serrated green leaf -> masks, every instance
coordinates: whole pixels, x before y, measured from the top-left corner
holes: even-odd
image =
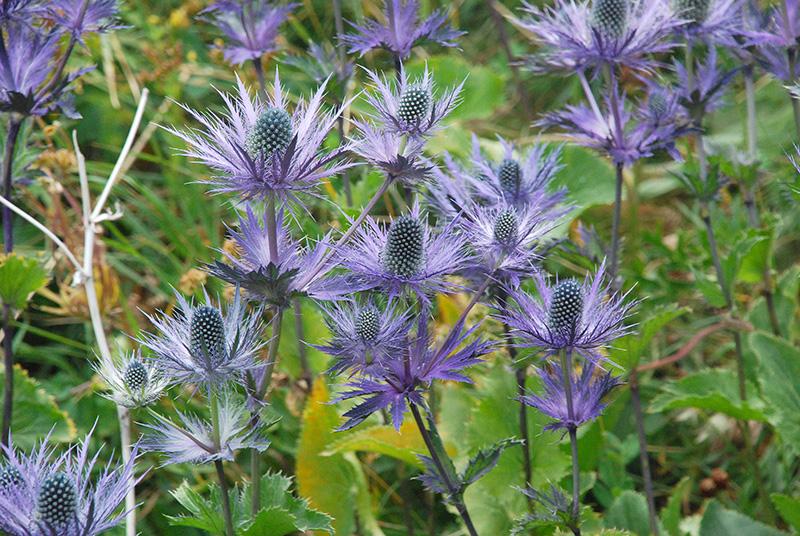
[[[516,439],[504,439],[485,449],[481,449],[477,454],[470,459],[460,478],[460,479],[465,486],[474,483],[494,468],[497,464],[503,451],[507,448],[513,445],[520,445],[524,443]]]
[[[640,323],[636,332],[621,338],[616,341],[613,348],[610,352],[610,358],[628,372],[638,365],[657,333],[675,319],[691,311],[688,307],[665,306],[657,309],[645,320]]]
[[[408,464],[423,469],[422,463],[418,459],[417,454],[427,454],[427,449],[414,421],[406,420],[398,431],[391,426],[385,425],[377,425],[343,433],[341,438],[335,440],[322,455],[328,456],[344,452],[361,451],[377,453],[396,458]]]
[[[671,535],[680,535],[681,533],[679,526],[681,521],[683,504],[687,501],[692,487],[692,480],[688,477],[684,477],[673,489],[666,505],[661,512],[661,521],[667,533]]]
[[[640,536],[648,536],[650,532],[648,509],[646,500],[644,496],[634,491],[629,490],[622,493],[614,502],[607,513],[604,522],[607,528],[624,529]]]
[[[738,380],[734,371],[717,369],[701,371],[672,382],[665,382],[662,386],[662,393],[653,399],[648,408],[649,412],[654,413],[670,410],[690,407],[723,413],[738,419],[765,421],[764,403],[753,395],[745,402],[739,401],[738,386]],[[748,393],[756,393],[755,386],[749,384]]]
[[[298,531],[297,522],[296,518],[287,510],[280,508],[268,508],[260,511],[251,525],[247,529],[240,531],[241,536],[284,536]]]
[[[0,302],[18,310],[24,308],[30,296],[47,284],[49,277],[47,271],[34,259],[27,258],[16,254],[9,254],[0,260]]]
[[[214,534],[223,534],[225,530],[225,525],[222,513],[218,510],[220,504],[219,500],[214,501],[214,495],[219,499],[218,491],[216,495],[212,487],[211,492],[211,499],[206,499],[190,486],[185,480],[179,487],[171,492],[174,498],[186,509],[190,512],[191,516],[169,516],[171,525],[198,528]]]
[[[707,506],[700,527],[699,536],[729,536],[733,535],[742,536],[781,536],[785,533],[756,521],[741,513],[723,508],[719,502],[712,500]]]
[[[770,495],[772,502],[784,521],[796,530],[800,532],[800,498],[794,498],[784,494],[776,493]]]

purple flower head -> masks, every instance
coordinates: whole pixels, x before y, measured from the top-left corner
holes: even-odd
[[[419,0],[386,0],[384,10],[385,24],[373,19],[368,19],[361,25],[350,23],[357,33],[339,37],[349,48],[349,53],[357,53],[362,56],[374,48],[385,48],[401,59],[406,59],[410,54],[412,48],[427,41],[450,47],[456,46],[455,39],[466,33],[453,29],[447,22],[447,13],[442,10],[436,11],[423,21],[419,21]]]
[[[465,246],[464,238],[458,230],[456,220],[435,232],[427,225],[427,217],[420,212],[419,204],[415,204],[410,213],[396,218],[388,225],[380,225],[375,219],[367,219],[354,235],[351,241],[338,252],[338,262],[350,272],[346,285],[351,292],[360,290],[379,289],[387,294],[390,299],[409,291],[427,304],[430,300],[430,295],[439,292],[453,292],[457,287],[446,278],[466,267],[470,257]]]
[[[531,60],[531,66],[536,72],[555,71],[572,72],[576,70],[598,69],[605,65],[622,65],[633,69],[650,71],[659,64],[650,56],[668,51],[676,45],[668,38],[683,22],[672,15],[666,0],[557,0],[553,7],[540,8],[526,2],[523,9],[529,15],[519,23],[520,27],[534,35],[536,41],[543,48]]]
[[[93,456],[89,455],[90,432],[84,440],[57,457],[52,447],[47,447],[47,437],[29,454],[21,453],[12,446],[2,446],[5,458],[0,466],[0,530],[11,536],[94,536],[103,533],[117,525],[124,519],[126,511],[119,511],[129,487],[135,485],[134,466],[137,456],[135,451],[126,465],[116,466],[111,462],[99,468],[98,460],[99,452]]]
[[[407,135],[411,137],[419,137],[428,135],[442,127],[441,122],[460,102],[460,93],[463,87],[463,82],[457,86],[446,91],[440,96],[436,95],[435,86],[432,76],[426,65],[423,75],[413,81],[402,67],[398,83],[388,81],[385,76],[366,70],[368,76],[372,82],[375,92],[367,94],[366,101],[374,110],[373,117],[381,126],[381,130],[390,133]]]
[[[602,401],[613,389],[622,383],[618,377],[614,377],[610,372],[599,371],[593,363],[586,363],[580,374],[574,373],[569,374],[573,404],[573,418],[570,419],[567,407],[563,372],[561,367],[557,364],[550,364],[548,369],[543,367],[538,370],[544,386],[544,392],[543,396],[530,393],[519,398],[521,402],[528,406],[533,407],[556,421],[546,426],[544,430],[573,429],[600,416],[607,405]]]
[[[358,136],[352,143],[352,152],[360,157],[371,165],[380,169],[392,180],[400,181],[409,186],[413,186],[426,178],[432,167],[425,162],[422,156],[423,150],[426,142],[424,138],[412,138],[408,139],[403,135],[378,129],[372,124],[356,120],[352,121],[358,132]]]
[[[563,349],[572,349],[591,362],[598,364],[606,360],[599,350],[607,346],[614,340],[631,332],[634,326],[624,324],[637,302],[632,301],[626,302],[627,294],[611,293],[609,284],[605,283],[605,263],[603,263],[593,278],[580,283],[573,279],[559,281],[550,286],[540,271],[533,274],[538,293],[537,299],[522,290],[509,289],[509,301],[516,304],[503,309],[496,315],[498,319],[510,326],[512,336],[517,340],[520,347],[534,348],[546,358]]]
[[[291,237],[282,212],[277,215],[277,258],[270,258],[270,234],[268,230],[268,217],[266,213],[262,221],[254,213],[251,206],[247,205],[245,214],[239,217],[238,231],[229,228],[229,232],[235,243],[239,254],[234,256],[223,250],[228,263],[217,262],[207,268],[215,276],[245,290],[249,298],[278,307],[288,307],[293,297],[307,295],[319,299],[329,299],[333,297],[320,280],[330,266],[316,271],[318,264],[322,262],[327,251],[327,237],[314,247],[304,247]]]
[[[127,353],[120,353],[110,359],[101,357],[99,363],[92,366],[108,387],[109,391],[102,395],[123,407],[132,408],[144,407],[155,403],[163,394],[169,383],[169,379],[163,374],[155,360],[143,358],[139,351]]]
[[[201,12],[204,19],[219,28],[229,41],[227,46],[221,47],[226,61],[236,65],[241,65],[249,60],[259,60],[264,54],[277,50],[276,41],[279,34],[278,30],[298,4],[273,5],[265,0],[218,0]]]
[[[800,37],[800,0],[781,0],[777,5],[769,10],[770,26],[763,32],[759,36],[766,44],[784,49],[783,52],[785,55],[787,49],[797,46],[798,40]]]
[[[463,321],[456,325],[441,346],[433,348],[433,341],[428,332],[427,315],[421,315],[415,337],[407,341],[403,348],[390,359],[385,360],[383,369],[372,377],[355,380],[349,384],[350,390],[344,392],[337,400],[360,398],[366,399],[345,413],[347,420],[340,430],[347,430],[362,422],[375,412],[389,408],[395,429],[400,428],[408,404],[424,405],[423,393],[433,380],[446,380],[472,383],[470,379],[462,373],[463,369],[481,362],[481,357],[492,351],[495,343],[478,340],[467,342],[478,326],[463,332]]]
[[[694,65],[694,76],[690,78],[686,65],[676,61],[675,66],[679,83],[679,102],[686,109],[689,116],[696,119],[720,107],[725,90],[739,69],[723,70],[717,60],[717,55],[715,47],[710,47],[705,61],[699,60]]]
[[[184,463],[207,463],[218,460],[232,461],[236,450],[253,448],[263,453],[269,446],[270,442],[264,435],[264,430],[269,425],[262,420],[254,427],[251,419],[251,415],[245,404],[229,393],[223,391],[217,404],[217,437],[213,423],[193,415],[188,415],[178,412],[179,424],[158,416],[159,422],[155,424],[143,424],[148,430],[140,443],[143,451],[164,453],[167,457],[165,464]]]
[[[82,36],[89,33],[104,33],[121,27],[117,19],[118,11],[118,0],[54,0],[48,7],[46,17],[62,29],[80,38]]]
[[[337,174],[353,164],[339,161],[348,148],[342,145],[325,154],[321,148],[328,133],[335,124],[339,111],[325,112],[320,110],[326,86],[324,82],[309,102],[300,101],[291,115],[287,110],[287,104],[277,71],[272,93],[267,102],[262,102],[258,96],[252,97],[242,82],[237,78],[238,95],[221,94],[227,109],[225,113],[201,112],[182,106],[199,123],[201,127],[182,131],[170,126],[167,130],[184,140],[189,147],[180,153],[206,165],[217,173],[205,182],[214,186],[213,192],[235,192],[245,200],[273,197],[285,202],[300,203],[299,194],[311,192],[323,178]]]
[[[331,338],[326,345],[316,346],[316,348],[334,357],[335,361],[328,372],[338,374],[347,371],[371,376],[380,372],[386,360],[396,357],[402,350],[411,327],[411,319],[408,311],[400,311],[395,301],[390,301],[385,308],[381,308],[372,301],[364,303],[354,301],[334,304],[323,308],[326,316],[326,323],[331,333]]]
[[[676,30],[690,40],[699,40],[709,43],[717,43],[737,47],[736,38],[742,34],[745,29],[742,25],[742,14],[743,0],[671,0],[673,16],[682,19],[686,22]]]
[[[32,20],[37,16],[42,14],[45,10],[42,0],[2,0],[0,3],[0,23],[4,28],[9,23],[27,25],[31,25]]]
[[[146,315],[161,334],[146,334],[139,342],[153,352],[159,369],[174,383],[218,386],[241,378],[247,372],[263,364],[257,363],[256,358],[263,344],[261,340],[262,329],[259,312],[247,313],[238,291],[233,301],[224,312],[205,294],[204,304],[195,304],[176,293],[177,304],[175,313],[170,317],[163,314],[159,316]]]

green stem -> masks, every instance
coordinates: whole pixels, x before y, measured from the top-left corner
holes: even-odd
[[[617,163],[615,167],[616,174],[615,183],[615,195],[612,224],[612,238],[609,256],[609,277],[613,288],[617,291],[620,287],[617,279],[619,260],[620,238],[621,209],[622,199],[622,191],[624,182],[623,167],[623,163]]]
[[[222,460],[215,460],[214,462],[220,485],[222,505],[226,529],[226,536],[234,536],[235,532],[232,518],[228,486],[224,471]],[[212,439],[214,447],[217,452],[221,451],[220,434],[219,409],[218,395],[212,387],[209,391],[209,398],[212,426]]]

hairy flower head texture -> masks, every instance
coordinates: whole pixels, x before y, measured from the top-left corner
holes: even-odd
[[[162,396],[169,383],[168,379],[158,367],[155,360],[143,358],[138,351],[118,354],[110,359],[101,357],[98,363],[94,365],[95,370],[108,387],[108,392],[102,394],[117,404],[129,408],[143,407],[154,403]]]

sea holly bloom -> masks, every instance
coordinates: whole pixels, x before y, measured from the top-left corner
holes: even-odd
[[[373,117],[385,132],[418,137],[429,135],[441,127],[441,122],[460,102],[460,93],[463,87],[463,82],[457,86],[447,90],[440,96],[436,96],[435,85],[431,74],[426,65],[422,76],[412,80],[406,70],[402,67],[398,82],[389,82],[386,77],[366,70],[368,76],[375,90],[367,94],[366,101],[374,110]]]
[[[678,28],[678,32],[684,35],[691,40],[700,40],[711,43],[717,43],[736,46],[736,37],[743,32],[741,17],[743,4],[741,0],[672,0],[672,11],[675,17],[683,20],[686,22]]]
[[[217,173],[205,182],[212,185],[214,193],[233,192],[245,200],[275,198],[281,201],[301,204],[299,195],[313,191],[323,178],[331,177],[353,165],[340,160],[349,148],[341,145],[326,153],[321,148],[340,111],[326,112],[321,109],[326,84],[322,84],[309,102],[299,101],[293,113],[288,112],[286,99],[277,71],[272,93],[264,103],[259,96],[251,96],[241,80],[237,78],[238,95],[221,94],[227,109],[222,115],[211,112],[204,113],[182,106],[200,124],[200,128],[183,130],[168,126],[167,130],[185,141],[189,147],[180,153],[206,165]]]
[[[606,65],[618,65],[637,70],[652,71],[658,64],[651,55],[667,52],[676,45],[668,37],[682,24],[681,20],[673,16],[666,0],[583,0],[557,0],[554,6],[543,8],[525,2],[523,9],[528,16],[516,24],[533,35],[543,49],[530,60],[531,67],[537,72],[556,71],[572,72],[577,70],[598,69]]]
[[[396,218],[387,226],[380,225],[375,219],[367,219],[354,235],[351,241],[337,252],[339,264],[350,272],[346,285],[351,291],[377,289],[386,293],[390,299],[408,290],[426,303],[430,300],[429,295],[439,292],[453,292],[457,287],[446,280],[447,276],[456,273],[468,265],[469,257],[463,238],[454,221],[437,231],[433,231],[428,225],[426,216],[421,213],[419,205],[415,204],[410,213]]]
[[[29,454],[20,452],[12,446],[2,446],[6,458],[0,466],[0,530],[11,536],[94,536],[105,532],[119,524],[124,519],[126,512],[120,510],[128,489],[137,483],[134,473],[134,464],[137,458],[135,449],[130,461],[121,466],[115,466],[113,461],[104,467],[98,467],[99,452],[93,456],[88,455],[91,432],[84,440],[57,457],[52,448],[47,446],[47,438]]]
[[[599,371],[595,365],[590,362],[585,364],[580,374],[570,372],[569,377],[571,389],[573,412],[571,417],[568,411],[563,372],[559,364],[550,364],[547,368],[541,367],[538,372],[543,382],[544,392],[542,396],[530,392],[518,399],[521,403],[537,409],[556,421],[545,426],[545,430],[551,430],[575,428],[599,417],[605,408],[604,398],[615,388],[623,382],[609,372]]]
[[[245,214],[239,217],[238,231],[229,228],[229,232],[235,243],[237,255],[222,251],[228,262],[216,262],[208,267],[209,272],[219,278],[243,289],[249,298],[278,307],[289,307],[294,296],[310,296],[319,299],[329,299],[333,297],[322,278],[330,266],[326,263],[321,271],[316,268],[323,261],[328,250],[327,237],[314,247],[304,247],[292,238],[286,225],[283,212],[278,214],[276,223],[277,231],[276,259],[270,259],[271,239],[268,229],[268,215],[264,215],[263,222],[256,216],[251,206],[247,205]]]
[[[511,328],[511,335],[520,347],[534,348],[544,357],[555,355],[561,350],[575,351],[593,363],[598,364],[606,360],[600,351],[614,340],[631,332],[632,327],[624,324],[636,302],[626,300],[628,294],[613,293],[605,281],[605,263],[603,263],[592,279],[580,283],[571,279],[559,281],[550,286],[541,273],[536,272],[533,277],[539,295],[536,299],[523,290],[508,289],[509,305],[496,314],[497,318]]]
[[[353,123],[359,133],[353,141],[352,152],[360,157],[371,165],[383,171],[390,180],[401,182],[408,186],[412,186],[424,180],[433,167],[425,162],[422,155],[426,142],[424,138],[412,138],[408,139],[403,135],[378,129],[372,124],[354,120]]]
[[[368,19],[361,25],[350,23],[357,33],[339,37],[349,48],[349,53],[357,53],[362,56],[373,49],[384,48],[400,59],[406,59],[410,54],[413,47],[426,42],[433,42],[446,47],[456,47],[455,39],[466,33],[453,29],[447,22],[447,13],[442,10],[436,11],[423,21],[419,21],[419,0],[386,0],[384,10],[385,24],[373,19]]]
[[[263,0],[218,0],[205,9],[200,14],[204,19],[218,27],[230,42],[222,48],[226,61],[240,66],[249,60],[259,61],[262,56],[277,49],[276,43],[280,27],[298,4],[292,3],[274,5]]]
[[[141,424],[148,429],[141,442],[141,450],[151,452],[159,452],[168,456],[165,464],[186,463],[207,463],[215,461],[233,461],[236,450],[253,449],[263,453],[271,444],[264,434],[264,430],[271,424],[259,419],[254,427],[252,416],[245,404],[229,393],[223,392],[219,397],[217,408],[217,424],[198,417],[178,412],[179,424],[155,414],[159,421],[154,424]]]
[[[108,392],[102,395],[119,405],[128,408],[144,407],[154,403],[162,396],[170,381],[161,371],[153,359],[143,359],[139,351],[119,354],[115,358],[107,359],[101,357],[99,363],[93,365],[95,370],[108,387]]]
[[[385,409],[389,409],[395,429],[399,429],[402,424],[404,414],[409,404],[424,405],[423,393],[434,380],[448,380],[471,383],[470,379],[462,373],[463,369],[481,362],[481,357],[492,351],[495,343],[478,340],[467,342],[478,327],[464,331],[463,319],[455,326],[441,346],[434,346],[427,325],[427,315],[421,315],[415,336],[407,340],[403,348],[390,358],[384,361],[382,369],[377,369],[373,375],[356,380],[348,384],[349,390],[342,393],[338,400],[361,398],[366,399],[345,413],[347,420],[340,430],[347,430],[362,422],[374,413]]]
[[[204,304],[197,304],[176,293],[176,310],[172,317],[163,314],[158,316],[146,315],[161,334],[146,334],[139,342],[155,354],[156,364],[172,383],[193,384],[217,386],[242,378],[245,373],[264,364],[255,361],[263,344],[261,340],[262,329],[259,312],[248,313],[238,291],[233,301],[224,312],[204,292]]]
[[[333,374],[348,372],[368,375],[381,373],[384,361],[398,355],[404,346],[411,327],[410,313],[399,310],[396,302],[391,301],[382,309],[372,301],[363,302],[353,301],[333,304],[323,308],[331,338],[325,345],[314,346],[318,349],[334,357],[335,361],[328,371]]]
[[[736,74],[739,69],[723,70],[718,62],[716,48],[710,47],[705,61],[697,61],[693,67],[694,75],[691,79],[691,85],[687,66],[679,62],[675,61],[675,69],[678,76],[678,84],[677,91],[679,95],[679,103],[686,109],[687,113],[692,119],[696,119],[720,107],[725,90]]]
[[[44,12],[45,8],[41,0],[3,0],[0,4],[0,25],[4,26],[10,23],[30,25],[36,16],[40,15]]]
[[[87,33],[104,33],[121,27],[118,22],[118,0],[55,0],[49,4],[45,17],[61,28],[71,33],[79,38]]]

